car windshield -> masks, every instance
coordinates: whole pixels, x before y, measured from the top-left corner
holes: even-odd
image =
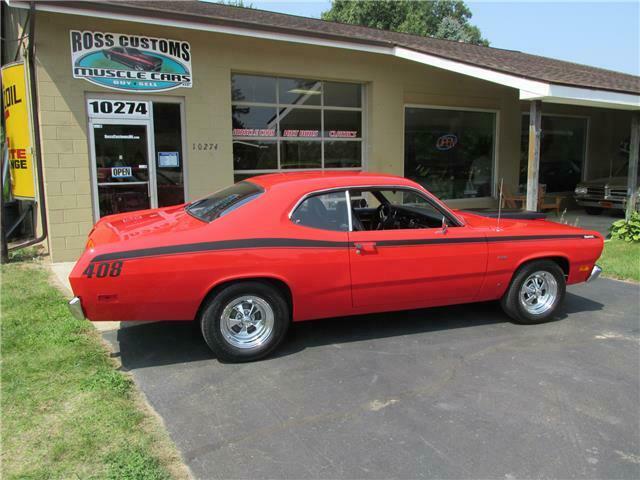
[[[235,184],[194,202],[188,205],[186,209],[189,214],[203,221],[210,222],[236,209],[261,195],[265,190],[252,183],[244,181]]]

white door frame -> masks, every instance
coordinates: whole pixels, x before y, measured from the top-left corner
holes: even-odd
[[[150,202],[150,208],[157,208],[157,183],[156,179],[154,134],[152,119],[139,119],[131,120],[127,119],[95,118],[90,118],[88,123],[89,129],[90,152],[91,166],[93,209],[94,223],[100,219],[99,193],[98,189],[94,126],[107,124],[112,125],[137,125],[146,127],[148,158],[148,182],[137,182],[134,184],[147,183]]]

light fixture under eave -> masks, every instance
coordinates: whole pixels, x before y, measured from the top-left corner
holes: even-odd
[[[319,95],[322,93],[318,90],[314,90],[300,89],[297,88],[289,90],[289,93],[291,93],[303,95]]]

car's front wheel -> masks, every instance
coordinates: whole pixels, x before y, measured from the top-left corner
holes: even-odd
[[[282,342],[290,323],[290,311],[288,303],[280,291],[268,283],[248,281],[232,284],[225,287],[208,300],[202,311],[200,321],[204,339],[219,360],[231,362],[243,362],[257,360],[270,354]]]
[[[515,274],[507,291],[501,301],[502,308],[516,323],[531,324],[539,323],[549,320],[553,315],[564,298],[566,286],[563,270],[554,262],[550,260],[537,260],[526,264],[519,268]]]

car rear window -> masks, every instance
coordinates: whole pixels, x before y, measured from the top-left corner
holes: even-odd
[[[203,221],[210,222],[238,208],[261,195],[264,191],[261,187],[249,182],[240,182],[207,196],[190,204],[185,208],[189,214]]]

